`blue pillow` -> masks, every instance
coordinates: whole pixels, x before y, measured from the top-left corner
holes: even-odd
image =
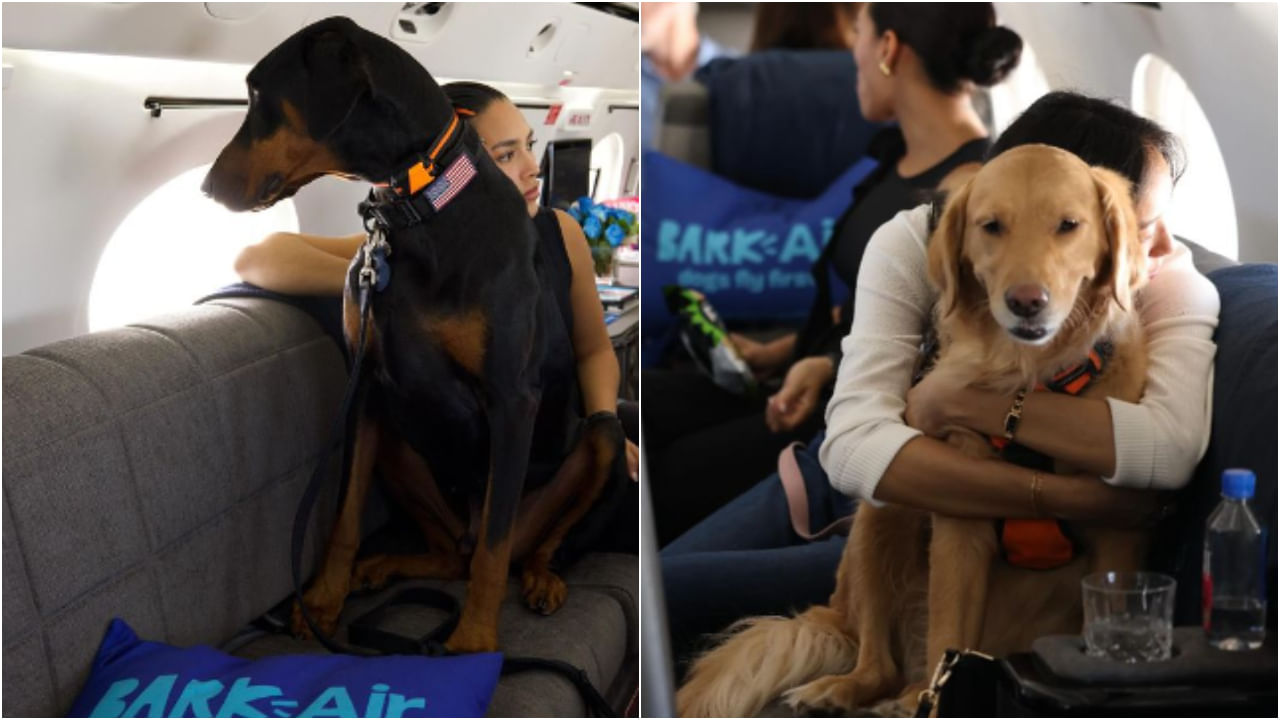
[[[643,362],[652,363],[651,341],[662,337],[674,319],[664,303],[662,287],[672,283],[704,292],[719,315],[729,324],[745,322],[799,323],[806,318],[815,293],[811,267],[827,242],[836,219],[852,202],[852,189],[877,166],[875,161],[865,157],[846,170],[818,197],[806,200],[777,197],[742,187],[710,173],[655,152],[643,154],[645,193],[641,239],[643,263],[642,322]]]
[[[501,671],[502,655],[495,653],[447,657],[405,656],[361,657],[338,655],[285,655],[253,660],[239,659],[203,645],[184,649],[142,640],[120,619],[113,620],[99,649],[86,685],[70,709],[71,717],[360,717],[483,717]]]

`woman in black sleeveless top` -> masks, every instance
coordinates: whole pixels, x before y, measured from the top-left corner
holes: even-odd
[[[543,293],[553,293],[559,316],[545,327],[547,350],[542,369],[543,394],[536,420],[526,487],[535,487],[549,480],[572,447],[580,420],[602,410],[616,414],[620,376],[617,360],[603,320],[589,246],[579,225],[565,212],[539,207],[539,163],[532,153],[533,133],[515,105],[504,94],[484,84],[459,82],[442,87],[462,116],[473,126],[491,158],[524,196],[540,242],[535,257]],[[341,296],[350,262],[365,239],[364,233],[338,238],[277,232],[241,252],[235,267],[243,280],[263,288],[289,294]],[[601,540],[607,548],[634,551],[637,544],[636,508],[631,487],[603,499],[564,542],[572,546],[579,527],[588,524],[609,526],[609,537]],[[628,468],[635,478],[639,451],[630,439],[626,440]],[[617,517],[608,522],[599,522],[597,508]]]
[[[644,426],[659,543],[664,545],[776,468],[778,453],[793,441],[808,441],[823,426],[822,411],[838,366],[841,339],[848,333],[852,317],[852,296],[842,302],[832,290],[832,273],[848,288],[854,287],[863,251],[873,232],[897,212],[920,204],[955,167],[981,161],[987,146],[986,129],[968,97],[973,86],[998,83],[1018,62],[1022,42],[1014,32],[997,25],[991,3],[868,3],[856,15],[854,48],[859,106],[867,121],[897,121],[899,126],[882,131],[872,142],[868,154],[880,161],[877,170],[854,189],[854,201],[838,221],[828,245],[812,269],[817,291],[805,326],[768,343],[733,336],[747,363],[759,374],[782,379],[781,388],[766,400],[734,396],[693,372],[649,371],[642,376]]]

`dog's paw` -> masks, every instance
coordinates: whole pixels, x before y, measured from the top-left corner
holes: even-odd
[[[848,712],[855,707],[852,701],[853,689],[849,676],[834,675],[820,678],[787,691],[783,695],[783,702],[796,711],[813,710],[833,712]]]
[[[908,686],[901,691],[898,697],[877,703],[870,708],[877,717],[900,718],[906,718],[915,717],[919,702],[919,695],[930,686],[927,681],[921,680]]]
[[[446,649],[452,653],[463,654],[469,653],[492,652],[497,651],[497,635],[496,628],[482,626],[472,623],[461,622],[445,643]]]
[[[344,598],[340,596],[336,602],[329,600],[326,596],[308,591],[303,598],[308,613],[315,624],[325,635],[332,636],[336,629]],[[315,636],[303,615],[301,605],[295,601],[291,618],[291,628],[294,635],[301,639],[311,639]]]
[[[351,588],[376,590],[383,588],[397,571],[397,567],[386,554],[372,555],[357,562],[352,573]]]
[[[567,596],[567,586],[561,578],[547,569],[534,569],[526,568],[522,574],[522,589],[524,601],[527,607],[536,612],[546,615],[552,614],[562,606]]]
[[[884,674],[864,668],[844,675],[829,675],[788,691],[783,696],[784,701],[793,708],[849,713],[887,696],[894,688],[895,683]]]

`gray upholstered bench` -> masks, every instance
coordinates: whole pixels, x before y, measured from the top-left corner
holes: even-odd
[[[341,352],[307,314],[274,301],[249,298],[217,301],[117,330],[78,337],[4,358],[3,517],[3,715],[63,715],[79,691],[109,619],[122,616],[144,638],[179,645],[225,645],[291,592],[288,549],[296,503],[325,442],[346,380]],[[566,574],[570,595],[563,609],[545,618],[522,608],[514,580],[503,613],[500,642],[511,654],[557,658],[581,667],[614,707],[624,708],[638,687],[638,567],[635,555],[591,554]],[[571,683],[556,675],[532,671],[502,679],[490,708],[490,715],[581,716],[586,711]],[[235,653],[247,656],[323,651],[285,636],[268,636],[237,643]],[[308,535],[307,566],[317,562],[334,511],[336,486],[320,500]],[[399,609],[386,622],[409,633],[432,621],[429,610]],[[439,584],[460,598],[463,583]]]

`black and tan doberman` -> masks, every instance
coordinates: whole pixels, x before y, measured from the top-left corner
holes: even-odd
[[[268,207],[324,174],[388,185],[371,193],[366,221],[383,230],[390,249],[369,253],[377,287],[371,294],[364,369],[354,400],[355,430],[348,485],[323,566],[302,600],[322,630],[332,632],[349,589],[380,585],[392,576],[469,579],[462,615],[446,646],[455,652],[495,650],[498,614],[512,563],[519,563],[525,602],[531,609],[550,614],[565,601],[566,585],[552,570],[552,559],[562,541],[607,486],[622,455],[622,430],[613,414],[598,414],[560,434],[546,433],[554,447],[541,447],[545,427],[577,412],[570,407],[547,407],[546,398],[564,399],[545,370],[573,349],[552,292],[543,279],[536,232],[519,191],[488,157],[472,127],[461,121],[428,71],[397,45],[342,18],[329,18],[304,28],[267,54],[246,76],[250,102],[246,120],[206,176],[204,192],[234,211]],[[418,556],[375,556],[354,562],[360,539],[360,516],[377,465],[394,501],[406,508],[427,539],[428,553]],[[366,251],[360,251],[348,274],[343,310],[347,342],[354,358],[360,321],[358,291]],[[537,478],[529,473],[531,453],[561,458]],[[294,632],[307,632],[298,609],[294,609]]]

